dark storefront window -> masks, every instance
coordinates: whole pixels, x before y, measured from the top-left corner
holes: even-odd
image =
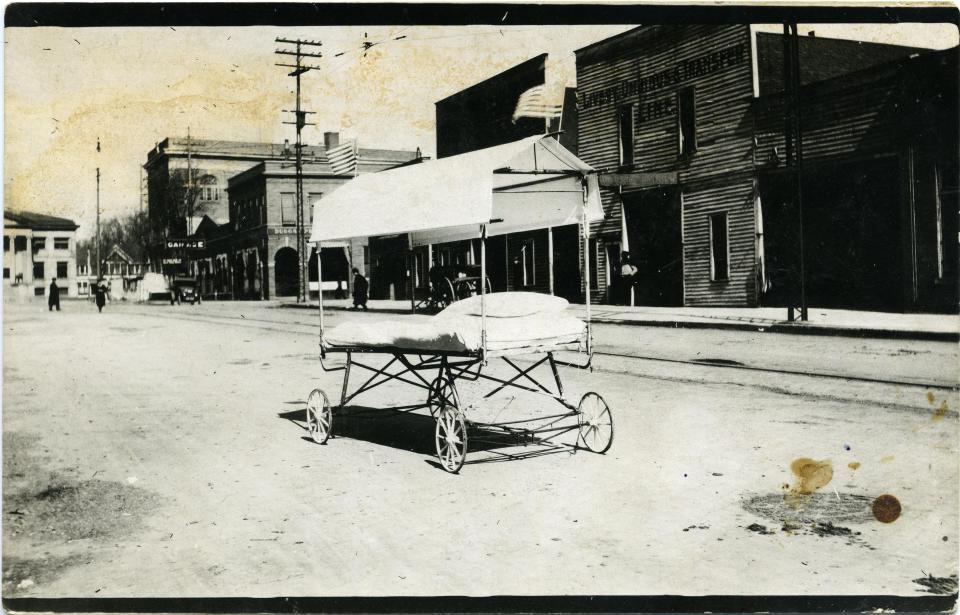
[[[695,92],[693,87],[686,87],[678,91],[678,115],[679,153],[682,158],[691,156],[697,150],[696,125],[696,113]]]
[[[619,142],[619,155],[620,165],[625,167],[634,165],[634,110],[633,105],[623,105],[618,110]]]
[[[956,276],[957,261],[958,207],[958,170],[956,165],[937,165],[936,170],[936,205],[938,278],[954,280]]]
[[[711,270],[711,280],[716,281],[725,281],[729,279],[728,260],[728,222],[726,212],[710,215]]]
[[[68,277],[68,263],[63,261],[57,261],[57,278],[64,278]]]

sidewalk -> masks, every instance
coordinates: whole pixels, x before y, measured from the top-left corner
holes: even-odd
[[[831,309],[810,308],[808,322],[788,322],[786,308],[719,308],[623,306],[594,305],[590,307],[592,321],[596,323],[683,328],[707,328],[782,333],[878,338],[960,341],[960,316],[939,314],[907,314]],[[372,300],[367,303],[371,313],[409,314],[412,308],[409,301]],[[353,306],[350,300],[324,300],[324,308],[332,310],[347,310]],[[316,299],[305,305],[289,300],[280,300],[280,307],[317,309]],[[568,309],[580,318],[586,318],[586,305],[573,303]]]

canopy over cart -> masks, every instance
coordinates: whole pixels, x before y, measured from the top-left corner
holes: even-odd
[[[555,398],[578,420],[576,426],[560,431],[553,420],[546,431],[508,427],[507,432],[529,435],[579,430],[578,441],[599,452],[606,451],[612,439],[612,422],[608,406],[596,393],[588,393],[578,406],[565,401],[557,366],[590,367],[589,252],[585,249],[582,258],[588,322],[578,321],[553,304],[545,304],[529,293],[486,293],[486,284],[479,284],[480,296],[466,308],[459,301],[419,329],[408,324],[385,323],[377,327],[338,327],[325,335],[320,292],[321,366],[327,352],[346,353],[346,365],[333,369],[345,371],[339,409],[362,392],[390,381],[400,381],[428,391],[426,403],[404,409],[428,408],[436,419],[436,451],[445,470],[458,472],[466,455],[467,427],[456,389],[456,379],[493,381],[499,385],[487,397],[507,387]],[[549,136],[541,135],[469,153],[360,176],[315,203],[311,240],[316,243],[318,256],[322,242],[369,236],[408,234],[411,247],[464,239],[480,238],[481,281],[486,279],[486,237],[576,223],[581,225],[584,247],[590,223],[604,218],[596,172]],[[308,399],[307,423],[314,440],[325,444],[332,427],[333,413],[325,393],[316,389]],[[519,374],[507,381],[482,372],[490,357],[500,357]],[[374,376],[351,395],[347,395],[351,366],[372,371]],[[549,362],[557,389],[555,394],[530,376],[533,369]],[[554,350],[585,350],[589,358],[585,364],[567,364],[554,358]],[[370,367],[353,358],[361,353],[384,353],[394,357],[385,367]],[[508,358],[519,353],[547,355],[525,370]],[[420,372],[437,370],[434,381],[426,380]],[[517,383],[521,376],[538,388]],[[490,332],[497,332],[491,347]],[[402,368],[391,374],[390,366]],[[491,331],[490,319],[497,319]]]

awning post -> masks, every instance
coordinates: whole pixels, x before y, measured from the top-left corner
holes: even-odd
[[[586,348],[588,356],[592,356],[592,326],[591,322],[590,265],[589,232],[588,209],[588,186],[586,180],[586,176],[584,176],[583,189],[583,203],[581,225],[582,231],[584,256],[583,261],[583,277],[585,288],[586,320],[587,328],[587,333]]]
[[[322,359],[324,355],[323,337],[324,333],[323,296],[322,293],[322,273],[321,242],[317,240],[316,245],[317,260],[318,278],[318,304],[320,331],[320,353]]]
[[[481,226],[481,274],[479,282],[480,286],[481,302],[481,358],[484,364],[486,364],[487,341],[486,332],[486,324],[485,293],[486,287],[486,244],[487,232],[486,223]]]

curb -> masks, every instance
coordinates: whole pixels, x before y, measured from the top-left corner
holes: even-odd
[[[839,337],[928,341],[960,342],[960,332],[855,328],[822,325],[780,322],[767,324],[753,323],[685,321],[677,320],[653,320],[623,319],[593,316],[592,322],[612,325],[694,329],[709,329],[801,335],[811,335]],[[371,313],[410,315],[410,309],[374,309]],[[316,309],[316,304],[290,304],[284,303],[277,307],[293,309]],[[325,306],[324,310],[354,312],[351,308],[336,306]]]
[[[633,320],[594,317],[592,322],[629,326],[641,326],[671,328],[732,330],[752,332],[861,338],[888,339],[903,339],[907,340],[960,342],[960,332],[922,331],[885,329],[847,328],[833,326],[801,324],[779,323],[764,324],[752,323],[648,320]]]

